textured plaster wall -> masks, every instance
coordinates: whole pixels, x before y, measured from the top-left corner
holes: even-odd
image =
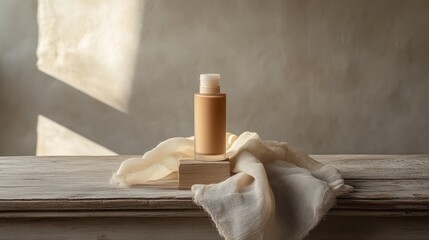
[[[37,1],[0,0],[0,155],[33,155],[36,151],[36,131],[39,114],[115,152],[122,154],[142,153],[168,137],[193,135],[193,93],[197,88],[199,72],[220,72],[223,78],[222,88],[228,95],[228,130],[238,133],[246,130],[257,131],[265,139],[288,141],[311,153],[429,153],[429,1],[359,0],[316,1],[268,0],[180,0],[174,1],[160,0],[146,1],[145,5],[137,71],[133,84],[129,113],[123,113],[37,70],[36,65],[37,29]]]

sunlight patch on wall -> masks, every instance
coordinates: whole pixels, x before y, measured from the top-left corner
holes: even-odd
[[[118,110],[127,113],[136,63],[142,20],[144,1],[136,0],[121,1],[113,0],[94,1],[80,0],[66,0],[60,1],[38,0],[38,17],[39,35],[37,52],[38,60],[37,65],[40,70],[50,75],[80,91]]]
[[[117,155],[116,153],[88,139],[48,118],[38,114],[37,127],[37,139],[36,156],[56,156],[79,155]]]

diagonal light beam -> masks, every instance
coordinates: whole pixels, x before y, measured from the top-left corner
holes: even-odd
[[[119,1],[115,0],[90,1],[84,0],[64,0],[60,1],[44,0],[38,0],[38,18],[39,34],[37,54],[38,58],[37,66],[41,71],[46,73],[82,92],[124,113],[128,113],[129,103],[141,31],[144,1],[136,0]]]
[[[52,120],[42,115],[38,115],[37,124],[37,139],[36,156],[56,156],[79,155],[117,155],[116,153],[88,139]]]

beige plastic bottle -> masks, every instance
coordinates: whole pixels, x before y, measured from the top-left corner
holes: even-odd
[[[220,161],[225,159],[226,137],[226,94],[220,93],[220,74],[200,74],[200,92],[194,95],[194,118],[195,160],[212,161]]]

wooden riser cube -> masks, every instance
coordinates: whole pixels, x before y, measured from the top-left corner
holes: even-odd
[[[218,183],[223,181],[231,176],[230,163],[229,159],[222,161],[208,162],[210,161],[201,161],[193,159],[183,159],[179,161],[179,180],[178,189],[190,189],[193,184],[207,184]]]

